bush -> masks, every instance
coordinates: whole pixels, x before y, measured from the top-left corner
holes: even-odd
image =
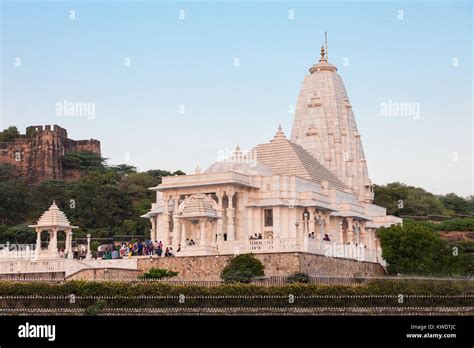
[[[84,314],[88,316],[96,316],[102,311],[103,311],[107,304],[106,302],[102,300],[98,300],[96,303],[86,308]]]
[[[441,231],[474,231],[474,219],[468,218],[463,219],[457,218],[459,219],[455,219],[447,220],[443,222],[437,226],[437,229]]]
[[[249,283],[253,278],[264,275],[264,267],[262,263],[251,254],[243,254],[235,257],[231,259],[227,265],[223,270],[220,275],[221,279],[226,283]]]
[[[178,272],[170,271],[169,271],[165,269],[161,269],[151,268],[145,273],[140,277],[143,279],[158,279],[169,278],[174,277],[178,275]]]
[[[290,283],[308,283],[310,282],[310,278],[308,274],[304,273],[296,273],[287,277],[287,282]]]

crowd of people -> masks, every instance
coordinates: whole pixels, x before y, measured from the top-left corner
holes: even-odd
[[[102,244],[98,246],[96,257],[104,259],[116,259],[134,256],[149,256],[168,257],[175,256],[175,252],[172,247],[168,247],[164,248],[162,241],[145,240],[144,242],[138,240],[136,241],[121,242],[120,244]],[[86,245],[80,244],[81,245],[76,244],[73,248],[73,254],[75,259],[85,259],[87,251]],[[248,236],[250,240],[260,240],[264,238],[261,233]],[[193,239],[186,239],[185,246],[191,246],[196,245]],[[323,240],[326,241],[331,241],[329,235],[325,233]],[[310,239],[316,238],[314,232],[307,234]],[[60,249],[61,257],[66,257],[64,249]],[[180,244],[176,252],[181,251],[181,244]]]
[[[76,259],[85,259],[87,254],[87,249],[86,245],[82,244],[77,244],[72,247],[73,253],[73,257]],[[64,248],[59,249],[60,258],[64,258],[68,255],[67,254]]]
[[[97,252],[97,258],[110,259],[115,259],[134,256],[151,256],[156,255],[159,257],[163,256],[167,257],[174,256],[174,251],[172,247],[168,247],[164,248],[163,242],[159,241],[146,240],[143,242],[140,240],[136,241],[123,242],[118,245],[113,244],[111,245],[99,245]]]

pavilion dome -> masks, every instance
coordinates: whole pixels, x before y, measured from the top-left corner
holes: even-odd
[[[253,151],[245,154],[242,153],[238,145],[232,156],[228,160],[216,162],[206,169],[204,173],[206,174],[210,173],[235,172],[251,176],[271,176],[272,173],[264,164],[260,163],[256,160],[256,156]]]
[[[197,218],[202,217],[213,218],[217,218],[218,216],[217,212],[212,203],[211,198],[203,194],[195,194],[188,198],[186,202],[183,210],[181,215],[182,217],[193,218],[193,217]]]
[[[54,201],[47,211],[45,211],[37,222],[37,224],[29,227],[43,227],[70,228],[78,228],[75,226],[71,226],[69,221],[65,214],[57,206]]]

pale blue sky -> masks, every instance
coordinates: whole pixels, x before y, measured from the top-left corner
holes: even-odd
[[[473,194],[472,56],[472,5],[470,1],[444,2],[300,2],[280,1],[212,2],[104,1],[62,2],[2,1],[1,25],[2,92],[0,126],[17,125],[23,133],[27,125],[58,124],[66,128],[73,139],[101,139],[103,155],[113,163],[127,163],[143,170],[154,168],[192,172],[198,163],[203,169],[218,159],[220,152],[230,151],[237,145],[247,149],[271,139],[280,123],[289,137],[293,118],[288,106],[295,104],[301,83],[308,69],[318,58],[325,29],[329,32],[329,60],[338,67],[349,94],[367,157],[370,177],[376,185],[398,180],[437,193]],[[409,116],[382,116],[380,103],[389,102],[415,102],[420,104],[421,118]],[[95,103],[95,117],[57,115],[55,105],[63,101]],[[123,63],[127,56],[131,60],[128,68]],[[70,19],[70,10],[75,10],[75,19]],[[241,66],[233,67],[236,56]],[[294,11],[294,19],[289,19],[289,11]],[[178,18],[182,9],[185,19]],[[180,113],[180,105],[184,105],[184,113]]]

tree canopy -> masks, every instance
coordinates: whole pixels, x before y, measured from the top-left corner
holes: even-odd
[[[16,126],[11,126],[6,129],[5,129],[1,132],[0,133],[0,142],[11,142],[20,137],[21,136]]]
[[[98,155],[92,152],[84,151],[78,152],[70,152],[66,153],[62,159],[62,164],[64,169],[73,169],[86,170],[103,169],[104,167],[105,159]]]
[[[6,236],[12,240],[27,242],[24,225],[35,222],[54,200],[70,219],[71,223],[80,227],[74,234],[80,236],[90,233],[97,237],[110,237],[117,234],[124,235],[145,235],[149,227],[147,220],[139,217],[149,210],[151,203],[154,199],[154,192],[148,189],[159,184],[163,176],[185,174],[181,171],[154,170],[146,172],[138,172],[135,167],[127,165],[108,166],[103,158],[93,153],[87,152],[69,154],[65,157],[64,162],[68,168],[80,169],[81,173],[80,178],[74,181],[56,180],[47,180],[29,187],[13,165],[0,164],[0,225]]]
[[[427,224],[411,221],[405,221],[403,226],[399,225],[383,228],[378,231],[378,235],[382,249],[382,256],[388,264],[387,269],[390,273],[426,275],[473,275],[472,269],[474,262],[474,243],[468,242],[450,242],[443,240],[437,232]]]
[[[384,185],[374,185],[374,204],[387,208],[387,214],[398,216],[403,215],[419,216],[434,215],[474,215],[474,200],[472,196],[466,198],[460,197],[453,193],[437,196],[421,188],[407,185],[397,182]]]
[[[24,179],[18,175],[18,173],[15,167],[9,164],[0,164],[0,224],[9,225],[17,224],[23,222],[26,217],[28,209],[27,204],[28,192],[28,188]]]

